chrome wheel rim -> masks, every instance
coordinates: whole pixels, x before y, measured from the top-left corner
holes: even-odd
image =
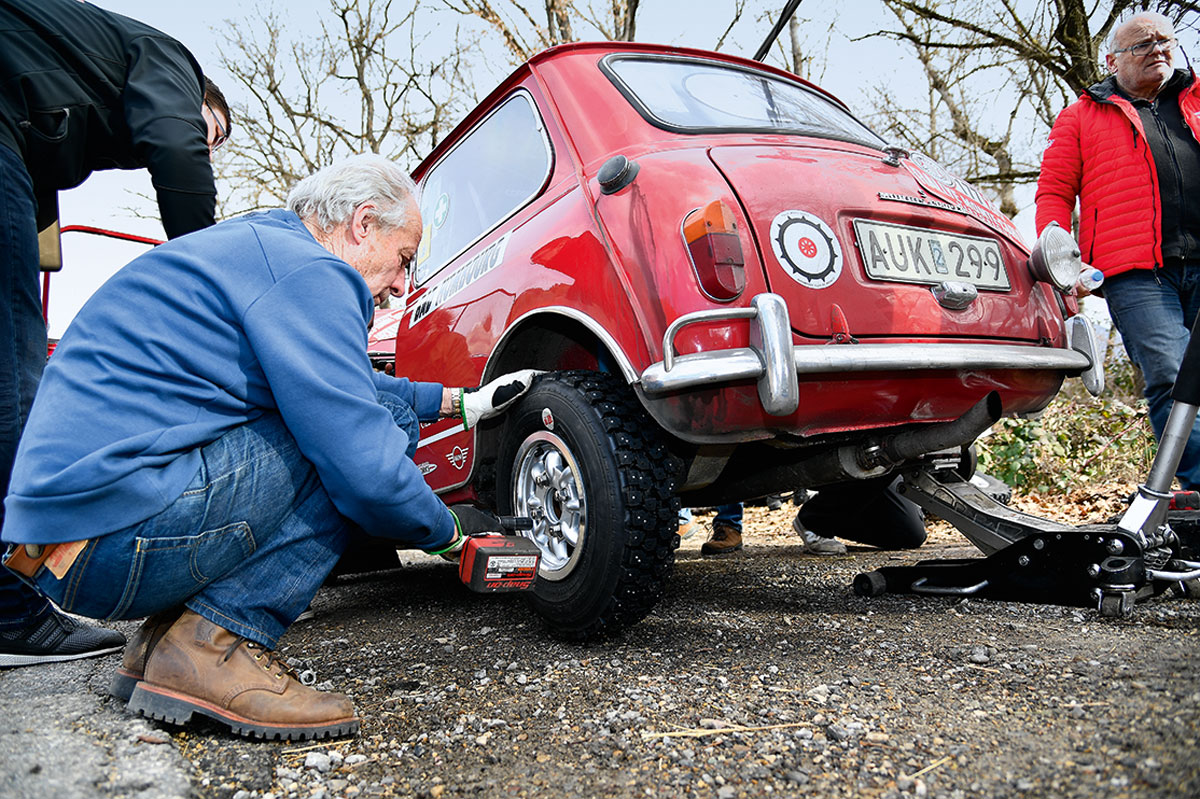
[[[522,533],[535,542],[542,554],[539,576],[543,579],[564,580],[576,567],[581,554],[587,527],[586,498],[578,465],[571,451],[562,439],[546,430],[529,435],[516,454],[513,487],[513,505],[516,515],[533,518],[533,530]]]

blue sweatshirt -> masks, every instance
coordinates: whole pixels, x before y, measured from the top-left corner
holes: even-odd
[[[373,371],[367,357],[367,331],[374,303],[362,275],[319,245],[294,213],[278,210],[237,218],[159,246],[124,267],[95,293],[72,323],[50,359],[19,446],[6,504],[2,540],[23,543],[69,542],[114,532],[152,517],[178,498],[201,466],[199,448],[267,412],[278,411],[340,513],[372,533],[430,550],[451,542],[454,520],[405,453],[410,440],[376,398],[382,387],[409,401],[420,420],[436,419],[443,386],[395,378]]]

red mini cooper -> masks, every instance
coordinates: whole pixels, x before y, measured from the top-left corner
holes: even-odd
[[[548,371],[508,413],[467,433],[451,420],[425,426],[416,461],[446,502],[475,501],[536,521],[530,534],[544,555],[532,606],[559,632],[576,638],[619,628],[645,616],[658,601],[673,566],[679,504],[708,506],[806,487],[831,486],[903,471],[932,450],[971,444],[938,433],[984,402],[1008,415],[1039,411],[1055,396],[1065,376],[1082,376],[1093,391],[1102,383],[1091,334],[1072,294],[1079,261],[1070,241],[1031,256],[1012,224],[973,189],[928,159],[886,144],[827,92],[785,71],[729,55],[640,44],[584,43],[557,47],[535,56],[500,85],[417,169],[425,230],[401,312],[390,312],[398,374],[453,385],[475,385],[513,369],[532,367]],[[911,434],[922,446],[889,447],[896,436]]]

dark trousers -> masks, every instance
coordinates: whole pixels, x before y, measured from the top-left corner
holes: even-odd
[[[806,528],[823,537],[839,537],[887,550],[910,549],[920,547],[927,537],[923,517],[919,507],[899,495],[896,487],[901,479],[891,474],[871,479],[821,488],[813,498],[805,502],[798,513],[799,520]]]
[[[46,331],[40,299],[35,203],[32,182],[21,158],[10,149],[0,146],[0,494],[6,495],[19,439],[46,360]],[[0,628],[18,625],[46,609],[46,601],[7,570],[0,567]],[[0,526],[3,522],[3,510],[0,506]]]

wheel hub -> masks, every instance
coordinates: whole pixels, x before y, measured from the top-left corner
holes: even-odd
[[[515,514],[532,517],[534,523],[533,530],[524,534],[534,541],[542,552],[541,578],[559,581],[568,576],[577,564],[586,531],[586,501],[578,465],[568,446],[561,438],[548,431],[540,431],[531,435],[523,442],[515,458],[513,493],[513,505]]]

